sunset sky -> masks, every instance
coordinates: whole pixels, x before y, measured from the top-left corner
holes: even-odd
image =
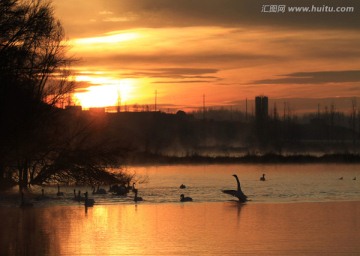
[[[261,12],[264,5],[308,6],[317,5],[315,0],[288,1],[282,0],[267,1],[245,0],[63,0],[53,0],[55,14],[61,21],[65,29],[66,36],[71,46],[70,54],[79,60],[73,67],[77,88],[76,93],[77,103],[86,107],[115,105],[119,98],[122,105],[153,104],[156,90],[158,103],[163,108],[179,108],[198,107],[202,105],[203,94],[206,98],[206,105],[236,106],[246,98],[252,99],[260,94],[279,99],[288,98],[328,98],[360,96],[360,1],[327,0],[329,6],[347,6],[354,7],[355,11],[351,13],[267,13]]]

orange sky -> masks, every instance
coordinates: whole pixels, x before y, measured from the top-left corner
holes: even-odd
[[[359,17],[360,5],[357,1],[346,1],[346,6],[355,6],[355,13],[318,13],[314,14],[274,13],[261,13],[263,2],[251,0],[199,0],[195,1],[139,0],[94,0],[88,1],[54,0],[55,15],[61,20],[72,48],[70,54],[81,60],[74,67],[74,75],[77,83],[76,102],[86,107],[115,105],[118,101],[125,105],[144,104],[153,104],[156,90],[159,106],[170,108],[198,107],[202,105],[203,94],[206,94],[206,105],[237,105],[239,101],[261,94],[274,98],[308,98],[347,97],[360,96],[360,21]],[[294,6],[312,6],[315,1],[294,1],[276,0],[273,4],[286,4],[298,2]],[[345,6],[345,1],[330,1],[336,6]]]

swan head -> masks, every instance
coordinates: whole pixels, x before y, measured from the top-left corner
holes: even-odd
[[[184,198],[184,194],[181,194],[180,197],[183,198]]]
[[[237,175],[235,174],[231,175],[234,177],[237,177]]]

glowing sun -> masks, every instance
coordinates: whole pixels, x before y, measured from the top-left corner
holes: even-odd
[[[90,86],[80,91],[74,93],[74,100],[80,104],[83,108],[98,107],[102,107],[115,106],[120,105],[125,103],[132,98],[131,94],[134,88],[134,83],[133,79],[125,79],[115,80],[107,78],[96,78],[84,76],[78,76],[76,80],[79,81],[85,81],[90,82],[97,85]]]

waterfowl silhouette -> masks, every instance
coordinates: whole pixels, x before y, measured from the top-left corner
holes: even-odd
[[[42,194],[41,195],[36,197],[35,200],[39,201],[44,200],[51,199],[49,197],[45,195],[43,187],[41,190]]]
[[[137,193],[137,190],[135,186],[135,183],[133,183],[131,187],[131,191],[135,193],[136,191]]]
[[[93,192],[91,193],[96,194],[107,194],[106,190],[102,188],[101,189],[99,185],[95,191],[95,187],[93,187]]]
[[[181,184],[179,188],[181,189],[185,189],[187,187],[183,184]]]
[[[260,176],[260,181],[265,181],[266,179],[265,178],[265,174],[263,174],[261,178]]]
[[[240,182],[237,176],[237,175],[233,174],[235,175],[231,175],[234,176],[237,182],[237,190],[222,190],[222,192],[233,196],[238,198],[240,202],[245,202],[247,201],[247,197],[242,191],[240,186]]]
[[[128,190],[124,185],[114,185],[110,187],[109,192],[111,192],[116,195],[125,196],[126,196],[129,191]]]
[[[135,197],[134,195],[134,200],[135,202],[142,201],[143,201],[143,198],[141,197],[136,196],[138,195],[138,190],[136,189],[134,189]]]
[[[85,197],[83,197],[81,196],[81,192],[79,189],[78,194],[76,194],[76,190],[74,188],[74,196],[73,200],[75,201],[82,202],[80,201],[85,201]]]
[[[64,196],[64,193],[60,191],[60,185],[58,185],[58,189],[57,196]]]
[[[356,177],[354,177],[353,180],[356,180]]]
[[[85,201],[84,203],[85,207],[90,207],[94,206],[95,202],[94,199],[92,199],[88,198],[88,192],[86,192],[84,193],[85,197]]]
[[[339,180],[343,180],[343,177],[340,177]]]
[[[180,197],[180,201],[183,202],[190,202],[194,200],[190,197],[185,197],[184,194],[181,194]]]

